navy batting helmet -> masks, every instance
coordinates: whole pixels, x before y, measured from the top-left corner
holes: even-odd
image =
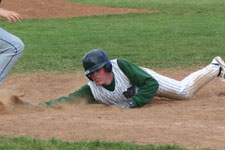
[[[99,49],[94,49],[90,51],[86,54],[84,56],[82,61],[84,69],[85,69],[85,75],[90,79],[88,75],[93,72],[103,67],[105,68],[107,72],[111,72],[112,70],[112,65],[108,57],[104,51]]]

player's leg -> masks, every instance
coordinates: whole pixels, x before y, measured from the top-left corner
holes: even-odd
[[[159,74],[151,70],[147,69],[146,71],[154,77],[159,83],[159,88],[157,94],[157,96],[161,96],[169,98],[178,99],[188,99],[192,97],[195,93],[205,85],[218,76],[220,70],[220,66],[218,64],[214,64],[212,63],[207,66],[191,74],[185,78],[181,81],[176,80]]]
[[[12,68],[22,55],[22,53],[24,49],[24,45],[22,41],[17,37],[11,34],[4,30],[5,29],[0,28],[0,85],[1,85],[9,73]]]

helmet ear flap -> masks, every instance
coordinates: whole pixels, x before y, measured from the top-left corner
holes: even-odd
[[[91,77],[90,78],[90,74],[86,75],[86,76],[89,80],[93,81]]]
[[[112,72],[112,64],[111,63],[107,63],[104,67],[107,72]]]

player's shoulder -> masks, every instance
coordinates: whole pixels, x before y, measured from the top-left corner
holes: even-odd
[[[116,59],[111,60],[111,63],[114,64],[122,65],[127,64],[130,62],[125,59],[122,59],[118,58]]]
[[[125,59],[121,58],[117,58],[117,60],[116,58],[117,62],[122,63],[129,63],[129,61]]]
[[[125,59],[117,59],[117,63],[121,70],[122,69],[123,70],[127,68],[128,66],[128,68],[134,66],[132,65],[134,64],[129,61]]]
[[[118,58],[117,61],[118,65],[119,64],[125,65],[132,64],[131,62],[126,59],[124,59]]]

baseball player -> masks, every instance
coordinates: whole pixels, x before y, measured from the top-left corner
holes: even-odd
[[[21,56],[24,49],[24,45],[22,41],[17,37],[16,36],[9,33],[0,27],[0,85],[1,85],[9,73],[12,68]],[[9,21],[9,24],[13,23],[11,22],[17,23],[17,21],[21,22],[22,21],[22,17],[17,13],[16,12],[7,10],[0,7],[0,17],[5,18]],[[1,0],[0,0],[0,4],[1,2]]]
[[[118,59],[110,60],[106,54],[103,50],[95,49],[87,53],[83,58],[83,65],[85,72],[85,74],[89,80],[89,82],[78,90],[66,96],[40,103],[39,106],[51,106],[55,104],[62,103],[72,103],[78,100],[85,98],[91,103],[96,102],[102,103],[108,105],[113,105],[124,108],[134,108],[143,106],[153,99],[154,95],[175,99],[190,99],[198,90],[211,81],[216,77],[220,77],[222,81],[225,81],[225,64],[223,60],[218,56],[214,58],[212,62],[207,66],[191,74],[182,80],[180,81],[166,77],[157,73],[152,70],[143,67],[139,67],[132,63],[126,60],[122,59]]]

